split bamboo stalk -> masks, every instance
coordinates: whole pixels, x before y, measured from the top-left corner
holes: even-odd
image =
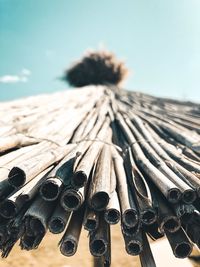
[[[134,160],[130,149],[128,149],[128,152],[125,159],[126,165],[125,163],[127,173],[127,177],[128,177],[131,188],[137,202],[138,207],[139,211],[140,219],[142,223],[148,225],[154,223],[157,219],[157,214],[155,209],[153,208],[152,203],[152,199],[151,192],[146,181],[142,174],[137,167]]]
[[[158,170],[159,170],[175,184],[177,185],[183,194],[182,197],[183,201],[187,201],[188,203],[192,203],[196,199],[196,195],[194,190],[186,183],[179,178],[161,159],[146,141],[134,126],[130,122],[128,119],[128,124],[130,128],[134,133],[137,137],[138,142],[139,142],[142,149],[151,161],[153,161],[154,166],[156,166]],[[187,197],[184,196],[186,195]]]
[[[51,205],[49,205],[49,203],[45,201],[39,196],[37,196],[33,203],[27,211],[24,216],[26,222],[25,223],[25,224],[27,226],[25,230],[29,236],[29,232],[32,233],[33,236],[38,236],[43,235],[46,233],[48,226],[48,221],[50,218],[55,207],[55,203],[51,203]]]
[[[136,163],[137,163],[140,169],[142,169],[146,176],[147,175],[154,182],[159,189],[166,197],[169,201],[173,203],[177,203],[181,197],[181,193],[179,188],[170,180],[163,174],[152,164],[150,162],[145,156],[144,153],[140,147],[136,140],[133,136],[130,130],[123,120],[123,118],[118,116],[118,121],[123,130],[127,137],[131,146],[132,152],[135,156]]]

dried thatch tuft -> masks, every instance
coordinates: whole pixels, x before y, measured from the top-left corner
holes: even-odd
[[[128,74],[128,70],[123,62],[118,60],[113,53],[106,51],[98,51],[96,52],[90,52],[85,55],[80,61],[78,61],[70,68],[66,71],[63,77],[65,81],[69,82],[69,84],[76,87],[80,87],[92,84],[95,85],[102,84],[106,84],[119,85],[121,82]]]

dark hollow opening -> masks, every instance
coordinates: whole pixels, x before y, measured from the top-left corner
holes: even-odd
[[[68,240],[64,242],[62,246],[62,250],[64,254],[66,254],[70,255],[74,254],[75,250],[75,245],[72,241]]]
[[[91,245],[91,249],[93,254],[96,255],[103,255],[106,251],[106,247],[104,242],[102,241],[104,240],[94,240]]]
[[[133,210],[129,210],[125,212],[124,215],[124,221],[127,226],[132,227],[136,225],[137,223],[137,215],[135,211]]]
[[[9,181],[10,184],[16,187],[18,187],[22,186],[25,182],[26,178],[26,176],[24,172],[24,171],[17,167],[13,167],[9,173],[8,177]]]
[[[105,217],[106,221],[109,223],[114,224],[118,222],[120,218],[120,215],[118,211],[114,209],[110,209],[110,210],[106,212]]]
[[[83,187],[87,180],[87,177],[85,173],[81,171],[80,171],[76,173],[75,173],[72,180],[74,185],[78,187]]]
[[[178,257],[183,258],[188,257],[191,252],[191,245],[188,243],[181,243],[180,245],[179,243],[175,249],[175,253]]]
[[[140,245],[136,243],[132,242],[131,242],[128,244],[128,248],[127,246],[128,253],[136,255],[138,255],[141,251]]]
[[[5,218],[13,218],[15,215],[17,210],[15,204],[12,202],[8,200],[1,204],[0,209],[0,214]]]
[[[55,218],[51,220],[49,226],[50,231],[54,233],[61,233],[64,229],[64,225],[63,221],[59,218]]]
[[[188,204],[193,203],[195,201],[196,197],[196,193],[195,192],[191,190],[187,190],[187,191],[183,193],[183,201]]]
[[[179,226],[179,222],[175,219],[173,218],[168,219],[165,223],[164,222],[163,228],[169,231],[170,232],[176,232],[174,231],[178,230]]]
[[[65,195],[63,199],[65,206],[69,209],[76,209],[78,208],[80,203],[78,197],[76,195],[68,194],[66,195]]]
[[[145,212],[144,212],[142,216],[142,221],[143,223],[148,224],[152,223],[156,220],[156,216],[155,212],[154,212],[150,210],[149,210]]]
[[[108,204],[109,200],[109,197],[107,193],[105,192],[99,192],[97,193],[92,197],[91,204],[92,205],[94,209],[98,210],[102,210],[105,209]]]
[[[58,186],[54,183],[50,182],[45,182],[47,183],[44,183],[41,187],[40,191],[42,196],[45,200],[54,200],[58,197],[59,191],[59,190]]]

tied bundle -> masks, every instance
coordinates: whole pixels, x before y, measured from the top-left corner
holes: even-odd
[[[200,105],[192,103],[158,98],[140,93],[119,89],[118,85],[125,72],[124,66],[115,64],[113,57],[104,54],[105,60],[93,53],[91,57],[88,56],[65,73],[71,84],[84,87],[80,89],[1,103],[0,111],[0,246],[3,257],[7,257],[12,248],[19,239],[22,249],[30,250],[38,247],[48,230],[53,234],[64,233],[59,243],[61,253],[67,257],[76,254],[82,226],[89,232],[89,250],[100,266],[111,266],[111,242],[110,229],[113,224],[120,223],[126,251],[131,255],[139,255],[143,267],[155,265],[147,236],[156,240],[166,235],[175,256],[180,258],[189,257],[194,243],[200,248]],[[113,80],[102,74],[107,68],[116,70]],[[87,77],[79,70],[86,65],[86,69]],[[98,66],[98,61],[101,61],[99,72],[94,66]],[[74,75],[81,84],[74,83]],[[98,73],[96,79],[94,73]]]

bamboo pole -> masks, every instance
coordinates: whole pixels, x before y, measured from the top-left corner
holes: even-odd
[[[91,232],[90,235],[89,246],[91,254],[95,257],[99,257],[105,255],[108,249],[109,235],[109,225],[103,221],[103,216],[100,216],[99,225],[96,231],[95,232]]]
[[[178,258],[183,258],[187,257],[191,254],[192,250],[192,246],[189,240],[186,235],[182,229],[180,229],[175,233],[173,233],[173,234],[167,231],[165,232],[168,240],[172,249],[174,255]]]
[[[87,208],[85,214],[83,222],[84,228],[84,229],[90,231],[88,232],[94,231],[98,228],[99,224],[99,212],[92,210],[89,208]]]
[[[76,252],[78,245],[79,240],[81,231],[83,218],[84,214],[84,208],[81,208],[81,209],[73,213],[68,226],[59,244],[60,244],[60,249],[61,253],[65,256],[73,256]]]
[[[134,227],[138,222],[138,213],[137,211],[136,206],[132,197],[131,194],[126,177],[125,171],[123,167],[123,161],[118,154],[115,153],[114,156],[113,161],[117,179],[117,189],[119,200],[121,212],[122,220],[124,224],[128,227]]]
[[[93,209],[98,210],[104,210],[108,204],[110,197],[110,189],[111,159],[111,150],[109,146],[108,145],[104,145],[101,151],[96,164],[92,178],[90,186],[89,196],[88,197],[89,204]]]
[[[156,267],[156,264],[152,253],[151,250],[148,240],[145,233],[143,231],[142,235],[143,245],[143,250],[140,254],[140,258],[141,266],[144,267]]]
[[[50,232],[54,234],[58,234],[64,231],[65,228],[70,218],[71,212],[66,212],[59,203],[58,203],[49,221],[48,222],[48,228]]]

